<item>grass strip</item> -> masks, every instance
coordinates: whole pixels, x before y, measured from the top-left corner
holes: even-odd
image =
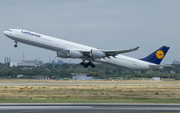
[[[45,100],[41,100],[25,99],[2,99],[1,101],[0,99],[0,103],[180,103],[180,100],[49,100],[51,99],[47,100],[49,99]]]

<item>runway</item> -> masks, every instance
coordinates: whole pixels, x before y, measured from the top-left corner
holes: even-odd
[[[0,85],[178,85],[179,87],[180,84],[155,84],[157,83],[154,84],[150,83],[152,84],[148,83],[75,83],[71,82],[73,83],[0,83]]]
[[[101,112],[106,113],[148,113],[146,112],[152,113],[156,113],[161,112],[165,113],[172,112],[180,112],[180,104],[129,104],[125,103],[117,104],[112,103],[108,104],[100,104],[88,103],[90,104],[84,103],[79,104],[71,103],[17,103],[19,104],[11,103],[1,103],[0,106],[0,112],[7,113],[15,112],[18,113],[22,112],[25,113],[30,113],[28,112],[35,113],[50,113],[48,112],[57,113],[61,112],[64,113],[97,113]]]

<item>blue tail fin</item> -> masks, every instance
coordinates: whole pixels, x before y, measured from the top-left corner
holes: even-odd
[[[151,63],[160,64],[162,60],[166,54],[170,47],[164,46],[163,46],[148,56],[144,58],[140,59],[141,60],[146,61]]]

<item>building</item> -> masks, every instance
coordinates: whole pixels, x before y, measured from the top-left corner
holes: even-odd
[[[72,77],[72,80],[92,80],[92,77],[88,77],[87,75],[89,74],[86,73],[71,73]]]
[[[160,81],[160,77],[152,77],[152,81]]]
[[[28,67],[29,68],[34,67],[42,65],[40,64],[35,61],[20,61],[22,62],[17,63],[19,62],[9,62],[9,66],[11,67],[15,66],[22,67]]]
[[[171,63],[174,64],[180,64],[180,61],[178,61],[174,59],[175,60]]]
[[[54,60],[52,60],[52,64],[55,65],[61,65],[65,63],[61,60],[58,60],[57,62]]]
[[[16,62],[10,62],[9,65],[9,67],[18,66],[18,63]]]
[[[24,76],[22,75],[17,75],[17,78],[22,78]]]

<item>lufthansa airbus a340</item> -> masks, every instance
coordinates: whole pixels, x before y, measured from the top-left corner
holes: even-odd
[[[129,57],[120,54],[135,51],[140,47],[132,48],[134,49],[120,50],[107,50],[99,49],[92,47],[72,42],[52,37],[22,29],[10,29],[3,32],[6,36],[15,41],[15,43],[14,47],[17,47],[18,42],[19,42],[30,45],[47,49],[57,52],[57,56],[63,58],[67,58],[82,59],[81,65],[82,65],[86,68],[90,65],[93,69],[95,66],[93,62],[104,63],[116,66],[133,69],[139,70],[142,69],[158,68],[165,67],[171,67],[168,65],[160,65],[160,63],[166,54],[170,47],[164,46],[158,49],[154,52],[146,57],[141,59],[137,59]],[[87,61],[89,62],[84,62]]]

